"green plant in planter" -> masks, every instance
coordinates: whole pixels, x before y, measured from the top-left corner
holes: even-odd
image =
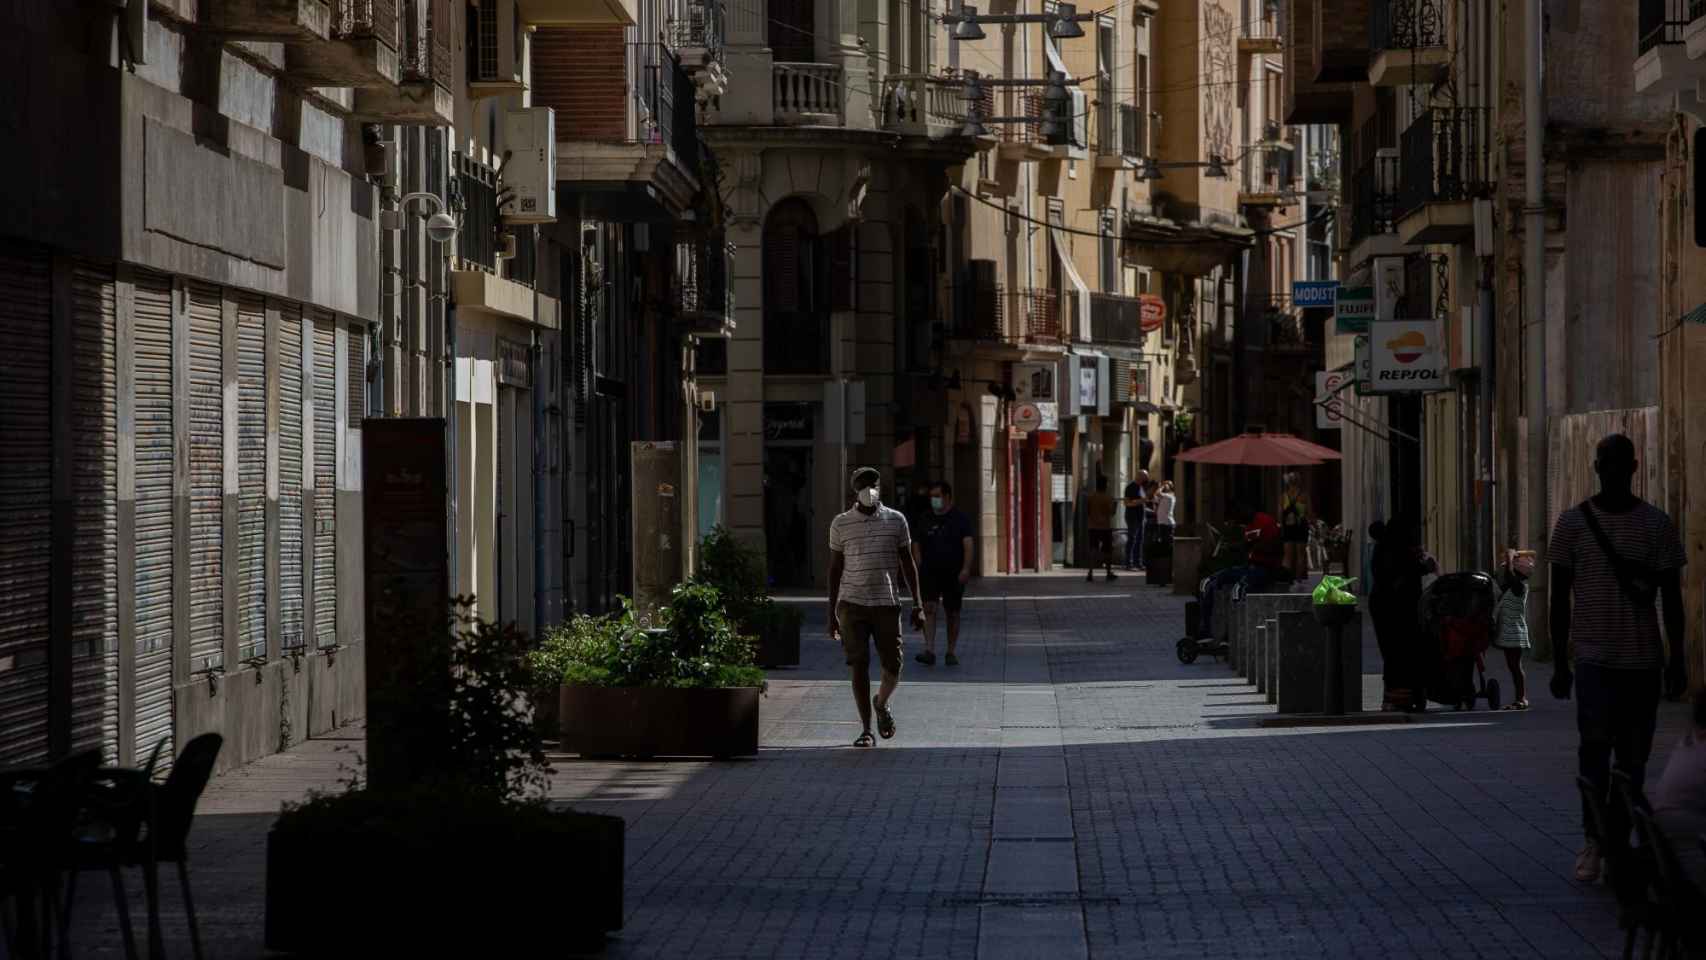
[[[753,629],[753,618],[758,609],[768,604],[764,556],[760,552],[737,539],[727,528],[717,524],[700,543],[698,553],[698,568],[695,580],[715,588],[721,596],[729,619],[749,632]]]
[[[622,610],[599,618],[582,614],[551,632],[531,657],[542,679],[554,676],[563,684],[611,687],[662,687],[685,688],[765,686],[763,671],[754,665],[749,643],[734,629],[717,588],[694,579],[676,587],[669,604],[661,612],[661,627],[648,630],[640,625],[630,599],[622,598]]]

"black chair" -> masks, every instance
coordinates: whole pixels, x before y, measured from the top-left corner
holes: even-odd
[[[100,752],[91,749],[43,766],[14,768],[0,773],[0,932],[10,957],[53,956],[55,923],[68,910],[60,895],[60,874],[65,853],[71,843],[80,799],[100,763]],[[59,945],[61,954],[65,952],[63,939]]]
[[[1648,933],[1645,953],[1650,954],[1660,935],[1657,910],[1649,895],[1651,869],[1642,851],[1635,850],[1629,843],[1630,803],[1635,800],[1630,791],[1634,784],[1619,771],[1614,781],[1612,804],[1609,809],[1594,784],[1584,777],[1577,777],[1577,785],[1587,812],[1588,828],[1605,862],[1606,882],[1617,898],[1619,928],[1625,931],[1624,960],[1632,959],[1637,938],[1643,929]]]
[[[1643,806],[1633,809],[1634,826],[1642,845],[1650,851],[1653,866],[1652,885],[1661,909],[1661,920],[1659,957],[1697,955],[1693,952],[1706,947],[1706,936],[1700,928],[1698,921],[1706,907],[1706,901],[1683,873],[1670,839],[1656,822],[1650,809]]]
[[[143,871],[148,911],[150,955],[157,957],[165,953],[159,919],[158,864],[171,863],[177,865],[195,957],[199,960],[203,954],[187,868],[187,838],[199,799],[210,779],[224,738],[211,732],[192,739],[178,757],[164,783],[155,784],[152,779],[153,757],[145,770],[102,770],[103,787],[85,805],[90,815],[70,858],[71,879],[63,921],[68,930],[78,871],[105,869],[113,879],[115,896],[128,956],[136,956],[121,868],[134,865]]]

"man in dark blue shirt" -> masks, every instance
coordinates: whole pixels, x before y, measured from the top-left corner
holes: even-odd
[[[946,482],[936,482],[930,488],[929,510],[921,515],[912,546],[920,577],[925,616],[924,651],[914,658],[928,667],[936,662],[934,646],[939,609],[946,611],[947,629],[946,665],[955,667],[959,662],[956,652],[964,590],[971,576],[974,529],[968,517],[953,507],[952,486]]]

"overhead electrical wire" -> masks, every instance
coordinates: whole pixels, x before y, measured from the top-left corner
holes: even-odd
[[[1077,236],[1082,236],[1098,240],[1120,237],[1118,233],[1109,234],[1089,231],[1062,225],[1053,224],[1018,212],[957,185],[952,185],[950,189],[1001,213],[1015,220]],[[1263,237],[1314,224],[1335,217],[1335,208],[1329,206],[1302,220],[1255,229],[1249,231],[1251,237]],[[1198,245],[1202,241],[1180,238],[1148,240],[1143,242],[1156,245]]]

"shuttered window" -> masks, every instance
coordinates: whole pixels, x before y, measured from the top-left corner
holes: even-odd
[[[172,735],[173,553],[173,462],[174,458],[172,376],[173,293],[170,278],[139,272],[134,277],[133,314],[135,357],[134,435],[136,480],[135,505],[135,671],[136,757],[146,758],[157,742]]]
[[[117,445],[116,297],[111,269],[79,262],[73,269],[72,284],[74,487],[72,748],[78,750],[100,747],[108,763],[117,761],[117,509]]]
[[[266,602],[266,361],[266,315],[264,299],[243,293],[237,300],[238,362],[238,555],[240,592],[238,649],[241,659],[265,657],[267,641]]]
[[[335,350],[335,320],[329,315],[319,315],[313,321],[313,439],[314,535],[312,575],[315,637],[318,647],[336,644],[336,508],[335,493],[336,471],[336,428],[335,405],[336,373]]]
[[[222,300],[218,288],[197,284],[186,284],[189,355],[189,425],[190,535],[189,564],[189,660],[191,672],[224,667],[224,408]]]
[[[51,470],[51,277],[48,257],[0,253],[0,382],[0,765],[44,759],[48,748],[48,672]]]
[[[306,366],[311,376],[311,359],[305,364],[302,315],[299,306],[287,305],[280,308],[278,358],[279,402],[278,452],[279,460],[279,606],[281,647],[285,649],[299,648],[305,643],[304,620],[304,536],[303,483],[304,371]]]

